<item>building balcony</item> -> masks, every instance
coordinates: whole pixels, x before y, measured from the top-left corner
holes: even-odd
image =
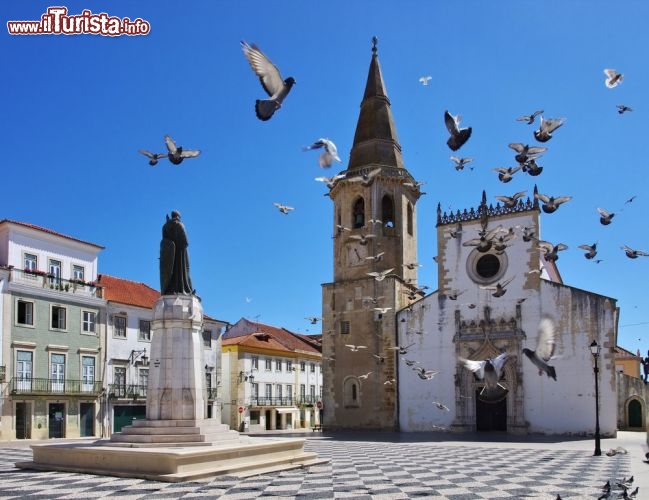
[[[249,401],[249,405],[255,407],[261,407],[265,406],[274,407],[288,406],[305,405],[314,405],[320,398],[316,396],[305,396],[300,398],[290,397],[278,397],[274,398],[260,397],[256,397],[252,396]]]
[[[51,395],[98,396],[102,391],[102,381],[87,382],[82,380],[65,379],[65,380],[41,378],[12,378],[9,384],[9,390],[11,395],[27,395],[34,396]]]
[[[140,399],[146,399],[147,395],[147,385],[129,384],[130,385],[122,384],[110,384],[109,387],[108,394],[109,398],[120,399],[131,399],[135,400]]]
[[[67,293],[73,293],[88,297],[103,298],[103,288],[92,283],[76,279],[63,279],[39,270],[21,270],[13,268],[11,271],[10,281],[14,283]]]

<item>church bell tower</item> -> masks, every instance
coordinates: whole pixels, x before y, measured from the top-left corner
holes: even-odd
[[[396,312],[424,294],[417,287],[417,264],[416,203],[421,194],[418,184],[405,168],[388,97],[382,75],[374,37],[368,76],[347,169],[330,189],[329,195],[334,205],[332,226],[334,259],[334,282],[323,284],[323,333],[324,425],[331,429],[352,429],[397,430],[397,366],[398,362]]]

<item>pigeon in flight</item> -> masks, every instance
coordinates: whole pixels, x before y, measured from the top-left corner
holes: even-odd
[[[632,259],[636,259],[640,256],[649,256],[649,253],[647,253],[643,251],[634,249],[625,245],[621,247],[625,252],[626,256]]]
[[[624,78],[623,74],[619,73],[613,69],[605,69],[604,72],[607,78],[606,77],[605,83],[606,87],[611,88],[615,87],[622,82]]]
[[[381,172],[381,168],[376,168],[372,171],[365,173],[360,174],[362,175],[357,175],[348,179],[351,182],[361,182],[361,184],[365,186],[369,186],[373,182],[373,178]]]
[[[535,238],[535,228],[533,227],[527,227],[527,226],[522,228],[522,237],[523,241],[528,242]]]
[[[304,319],[307,319],[310,323],[310,324],[314,325],[318,323],[318,321],[321,321],[322,319],[323,318],[312,316],[311,317],[307,317]]]
[[[579,245],[578,249],[579,248],[586,251],[584,255],[586,259],[593,259],[597,254],[597,243],[593,243],[592,245],[582,244],[584,245]]]
[[[164,158],[168,156],[168,153],[153,153],[146,150],[140,149],[139,153],[148,157],[149,158],[149,162],[148,162],[150,166],[156,166],[159,160],[159,159]]]
[[[281,213],[285,215],[294,210],[294,208],[289,206],[285,205],[276,202],[272,204],[278,208]]]
[[[396,379],[392,378],[387,380],[384,382],[384,385],[393,385],[396,381]]]
[[[346,344],[345,346],[349,348],[353,352],[358,352],[362,349],[366,349],[367,347],[363,345],[358,345]]]
[[[469,163],[473,161],[473,159],[472,158],[468,158],[453,156],[449,158],[455,163],[454,168],[459,171],[464,169],[464,166]]]
[[[416,344],[412,343],[406,346],[396,346],[389,349],[396,350],[398,350],[399,354],[399,355],[404,356],[408,353],[408,349]]]
[[[303,148],[303,152],[314,149],[324,148],[324,150],[319,157],[318,163],[321,168],[330,168],[334,161],[342,162],[338,155],[336,145],[331,140],[324,138],[320,138],[311,145]]]
[[[184,150],[182,146],[177,146],[175,142],[169,135],[165,135],[164,138],[166,146],[168,150],[168,158],[172,164],[179,165],[184,159],[188,158],[192,158],[196,157],[200,155],[200,150]]]
[[[461,115],[454,116],[445,110],[444,117],[445,124],[450,135],[450,137],[447,141],[447,145],[452,151],[456,151],[464,145],[470,137],[472,132],[472,127],[464,128],[460,128]]]
[[[357,378],[364,380],[367,380],[369,376],[370,375],[374,372],[370,371],[365,374],[361,375],[360,374]]]
[[[494,286],[480,286],[481,289],[491,290],[495,291],[490,295],[497,298],[502,296],[507,292],[506,287],[513,279],[513,277],[503,282],[499,282]]]
[[[357,241],[360,245],[365,246],[368,244],[369,240],[376,237],[376,235],[372,234],[361,234],[359,235],[351,235],[350,234],[349,239]]]
[[[521,170],[522,166],[518,165],[520,166],[514,167],[497,167],[492,170],[498,173],[498,178],[501,182],[506,183],[510,182],[512,179],[514,174]]]
[[[538,326],[538,337],[537,346],[535,352],[525,347],[522,351],[539,370],[539,375],[546,373],[548,377],[557,380],[555,368],[547,363],[552,359],[555,350],[556,340],[556,326],[552,318],[546,316],[541,319]]]
[[[502,226],[500,225],[488,232],[484,230],[479,231],[478,236],[480,237],[463,242],[462,246],[475,246],[479,252],[484,253],[488,251],[492,248],[494,239],[498,233],[502,230]]]
[[[544,255],[545,260],[549,262],[553,262],[559,259],[558,252],[560,251],[567,250],[568,246],[562,243],[555,245],[546,241],[539,241],[538,245]]]
[[[518,199],[522,197],[527,193],[525,191],[515,193],[512,197],[506,196],[496,196],[496,199],[503,202],[505,208],[514,208],[518,203]]]
[[[523,172],[527,173],[531,176],[537,176],[543,171],[543,167],[537,164],[535,158],[530,158],[528,161],[522,164],[522,168]]]
[[[428,75],[424,76],[421,76],[418,81],[424,86],[428,86],[429,81],[432,79],[432,76]]]
[[[379,262],[381,261],[383,256],[386,253],[384,252],[380,252],[375,255],[366,256],[365,259],[368,260],[372,261]]]
[[[537,141],[543,143],[549,141],[552,137],[552,133],[557,129],[564,124],[566,120],[565,118],[549,119],[545,119],[541,115],[540,122],[540,126],[538,130],[534,131],[534,136]]]
[[[612,220],[615,215],[615,213],[609,212],[601,208],[597,208],[597,210],[600,215],[600,223],[603,225],[609,225],[612,221]]]
[[[434,401],[431,403],[436,406],[439,410],[448,411],[450,411],[449,407],[440,402]]]
[[[619,114],[622,114],[626,112],[630,112],[634,110],[630,107],[622,104],[616,106]]]
[[[463,232],[462,230],[462,226],[461,222],[458,222],[455,228],[450,230],[449,231],[449,235],[453,238],[455,239],[459,237],[459,235]]]
[[[365,273],[368,275],[374,277],[376,281],[382,281],[386,278],[388,274],[394,270],[394,268],[392,268],[379,272],[375,272]]]
[[[518,143],[510,143],[509,146],[512,149],[517,153],[515,157],[516,162],[522,165],[529,161],[531,159],[535,159],[547,151],[547,147],[535,146],[530,146],[526,144]]]
[[[503,391],[509,391],[499,383],[502,373],[503,368],[509,357],[508,352],[504,352],[494,358],[478,361],[460,358],[460,362],[468,369],[474,373],[480,380],[484,380],[485,385],[480,394],[486,399],[492,399],[497,396],[502,395]]]
[[[528,124],[532,124],[537,116],[538,116],[543,113],[543,110],[538,110],[536,111],[530,115],[524,115],[520,117],[516,118],[516,121],[523,121],[527,123]]]
[[[260,120],[265,121],[269,120],[281,105],[295,83],[294,77],[290,77],[283,79],[278,69],[258,47],[254,43],[250,46],[246,41],[241,41],[241,46],[245,56],[249,63],[253,71],[259,78],[263,88],[270,98],[266,100],[256,100],[255,107],[256,115]]]
[[[544,195],[545,194],[535,193],[534,197],[542,202],[542,209],[544,212],[549,214],[554,212],[558,209],[560,205],[571,200],[573,198],[570,196],[564,196],[556,197]]]
[[[417,374],[420,379],[425,380],[431,380],[433,379],[435,375],[439,373],[439,371],[431,370],[426,370],[425,368],[421,367],[422,368],[413,367],[413,370],[418,373]]]
[[[323,182],[329,189],[332,189],[335,185],[337,181],[344,178],[346,176],[343,174],[338,174],[330,178],[324,176],[316,177],[315,180],[319,182]]]

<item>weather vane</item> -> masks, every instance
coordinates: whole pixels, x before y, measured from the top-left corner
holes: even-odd
[[[375,36],[373,36],[372,39],[372,45],[373,43],[372,51],[375,55],[377,51],[378,38]]]

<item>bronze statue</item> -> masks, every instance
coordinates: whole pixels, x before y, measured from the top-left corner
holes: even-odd
[[[160,269],[161,291],[161,295],[194,295],[195,291],[192,286],[189,270],[189,258],[187,250],[188,242],[184,225],[180,220],[180,213],[174,209],[171,214],[171,219],[167,214],[165,223],[162,229],[162,240],[160,246]]]

